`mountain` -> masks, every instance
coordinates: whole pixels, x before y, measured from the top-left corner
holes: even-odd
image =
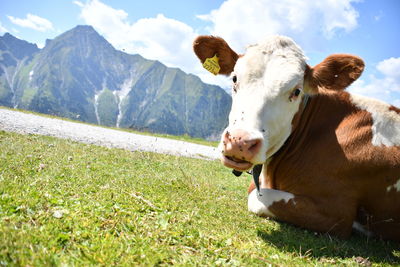
[[[19,85],[16,79],[16,75],[26,63],[32,60],[32,56],[39,51],[38,47],[35,45],[18,39],[8,33],[5,33],[4,37],[0,37],[0,105],[14,107],[16,102],[16,90],[19,86]]]
[[[186,134],[195,137],[208,138],[219,135],[226,123],[231,103],[231,97],[220,87],[203,83],[198,77],[185,73],[179,69],[167,67],[158,61],[148,60],[139,55],[130,55],[115,49],[90,26],[78,26],[51,40],[47,40],[44,49],[38,49],[36,45],[18,39],[7,33],[0,40],[0,105],[19,108],[104,125],[178,135]]]

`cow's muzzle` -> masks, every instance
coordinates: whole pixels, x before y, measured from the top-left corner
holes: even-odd
[[[262,138],[253,138],[250,133],[244,130],[240,129],[230,130],[225,131],[221,141],[222,143],[222,163],[227,167],[235,169],[239,171],[245,171],[251,169],[253,165],[252,161],[259,152],[262,145]]]

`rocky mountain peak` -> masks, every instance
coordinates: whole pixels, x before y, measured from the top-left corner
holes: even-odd
[[[19,59],[23,59],[23,58],[31,55],[39,51],[39,49],[36,44],[33,44],[23,40],[17,38],[11,34],[9,33],[5,33],[4,35],[0,37],[0,50],[3,51],[7,51],[16,58]]]

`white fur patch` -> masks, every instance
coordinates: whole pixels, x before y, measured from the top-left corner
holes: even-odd
[[[258,193],[256,189],[251,192],[248,197],[248,210],[256,214],[257,215],[262,216],[275,217],[275,215],[268,209],[274,202],[278,202],[284,200],[286,204],[288,202],[295,197],[290,193],[278,190],[261,188],[263,189],[260,189],[261,197]]]
[[[392,190],[397,190],[395,191],[400,192],[400,178],[396,183],[388,187],[387,188],[387,192],[390,192]]]
[[[373,146],[400,146],[400,115],[393,111],[389,110],[390,106],[389,104],[373,99],[362,96],[351,94],[351,100],[359,109],[365,110],[371,114],[373,120],[373,124],[371,128],[373,136],[372,141]]]

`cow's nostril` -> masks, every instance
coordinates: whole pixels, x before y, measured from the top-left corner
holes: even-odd
[[[249,145],[248,151],[252,153],[253,155],[257,153],[258,153],[259,150],[261,146],[261,139],[255,139],[254,141],[253,139]]]

